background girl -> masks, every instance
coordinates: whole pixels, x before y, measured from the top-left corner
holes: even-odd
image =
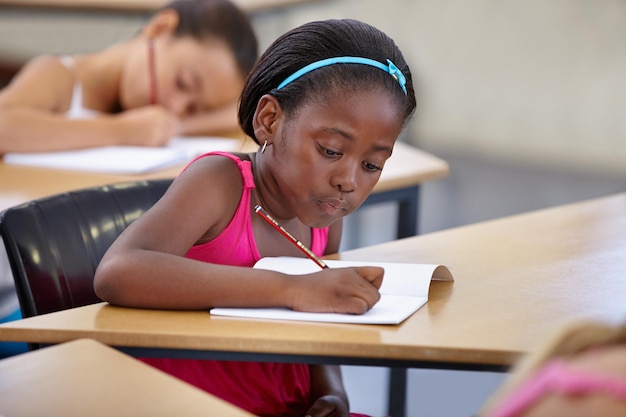
[[[228,0],[176,0],[158,11],[134,38],[93,54],[70,56],[41,56],[30,61],[0,93],[0,153],[49,151],[111,145],[134,145],[163,146],[174,135],[212,134],[236,130],[237,125],[236,105],[246,76],[257,58],[257,41],[247,16]]]

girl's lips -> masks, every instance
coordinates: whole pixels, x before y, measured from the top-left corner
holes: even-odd
[[[322,199],[317,202],[325,212],[330,215],[335,215],[347,209],[345,201],[337,199]]]

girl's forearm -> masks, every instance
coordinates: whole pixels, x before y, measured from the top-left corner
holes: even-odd
[[[180,256],[135,249],[134,252],[103,259],[96,272],[94,286],[99,297],[114,304],[132,307],[172,309],[199,310],[215,307],[290,307],[290,277],[284,274],[265,270],[214,264],[188,259]]]
[[[119,142],[114,130],[114,121],[112,117],[100,117],[96,119],[88,119],[72,120],[56,114],[37,111],[30,109],[18,108],[0,110],[0,153],[15,152],[42,152],[83,148],[97,146],[113,145]]]

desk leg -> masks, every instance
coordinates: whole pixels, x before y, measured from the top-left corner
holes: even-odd
[[[418,229],[419,201],[419,185],[408,189],[408,191],[403,199],[399,199],[399,203],[397,237],[398,239],[417,235],[419,230]]]
[[[389,392],[388,397],[389,401],[388,406],[388,415],[392,417],[405,417],[406,413],[407,382],[408,369],[404,368],[390,368]]]
[[[393,201],[397,201],[399,205],[398,210],[398,220],[396,228],[396,234],[397,238],[402,238],[417,235],[418,231],[419,199],[419,185],[371,194],[364,202],[363,206],[371,204]]]

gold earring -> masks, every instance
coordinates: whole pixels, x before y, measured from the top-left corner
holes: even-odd
[[[268,142],[269,141],[265,140],[263,145],[262,146],[261,151],[262,155],[265,151],[267,147],[268,143]]]

